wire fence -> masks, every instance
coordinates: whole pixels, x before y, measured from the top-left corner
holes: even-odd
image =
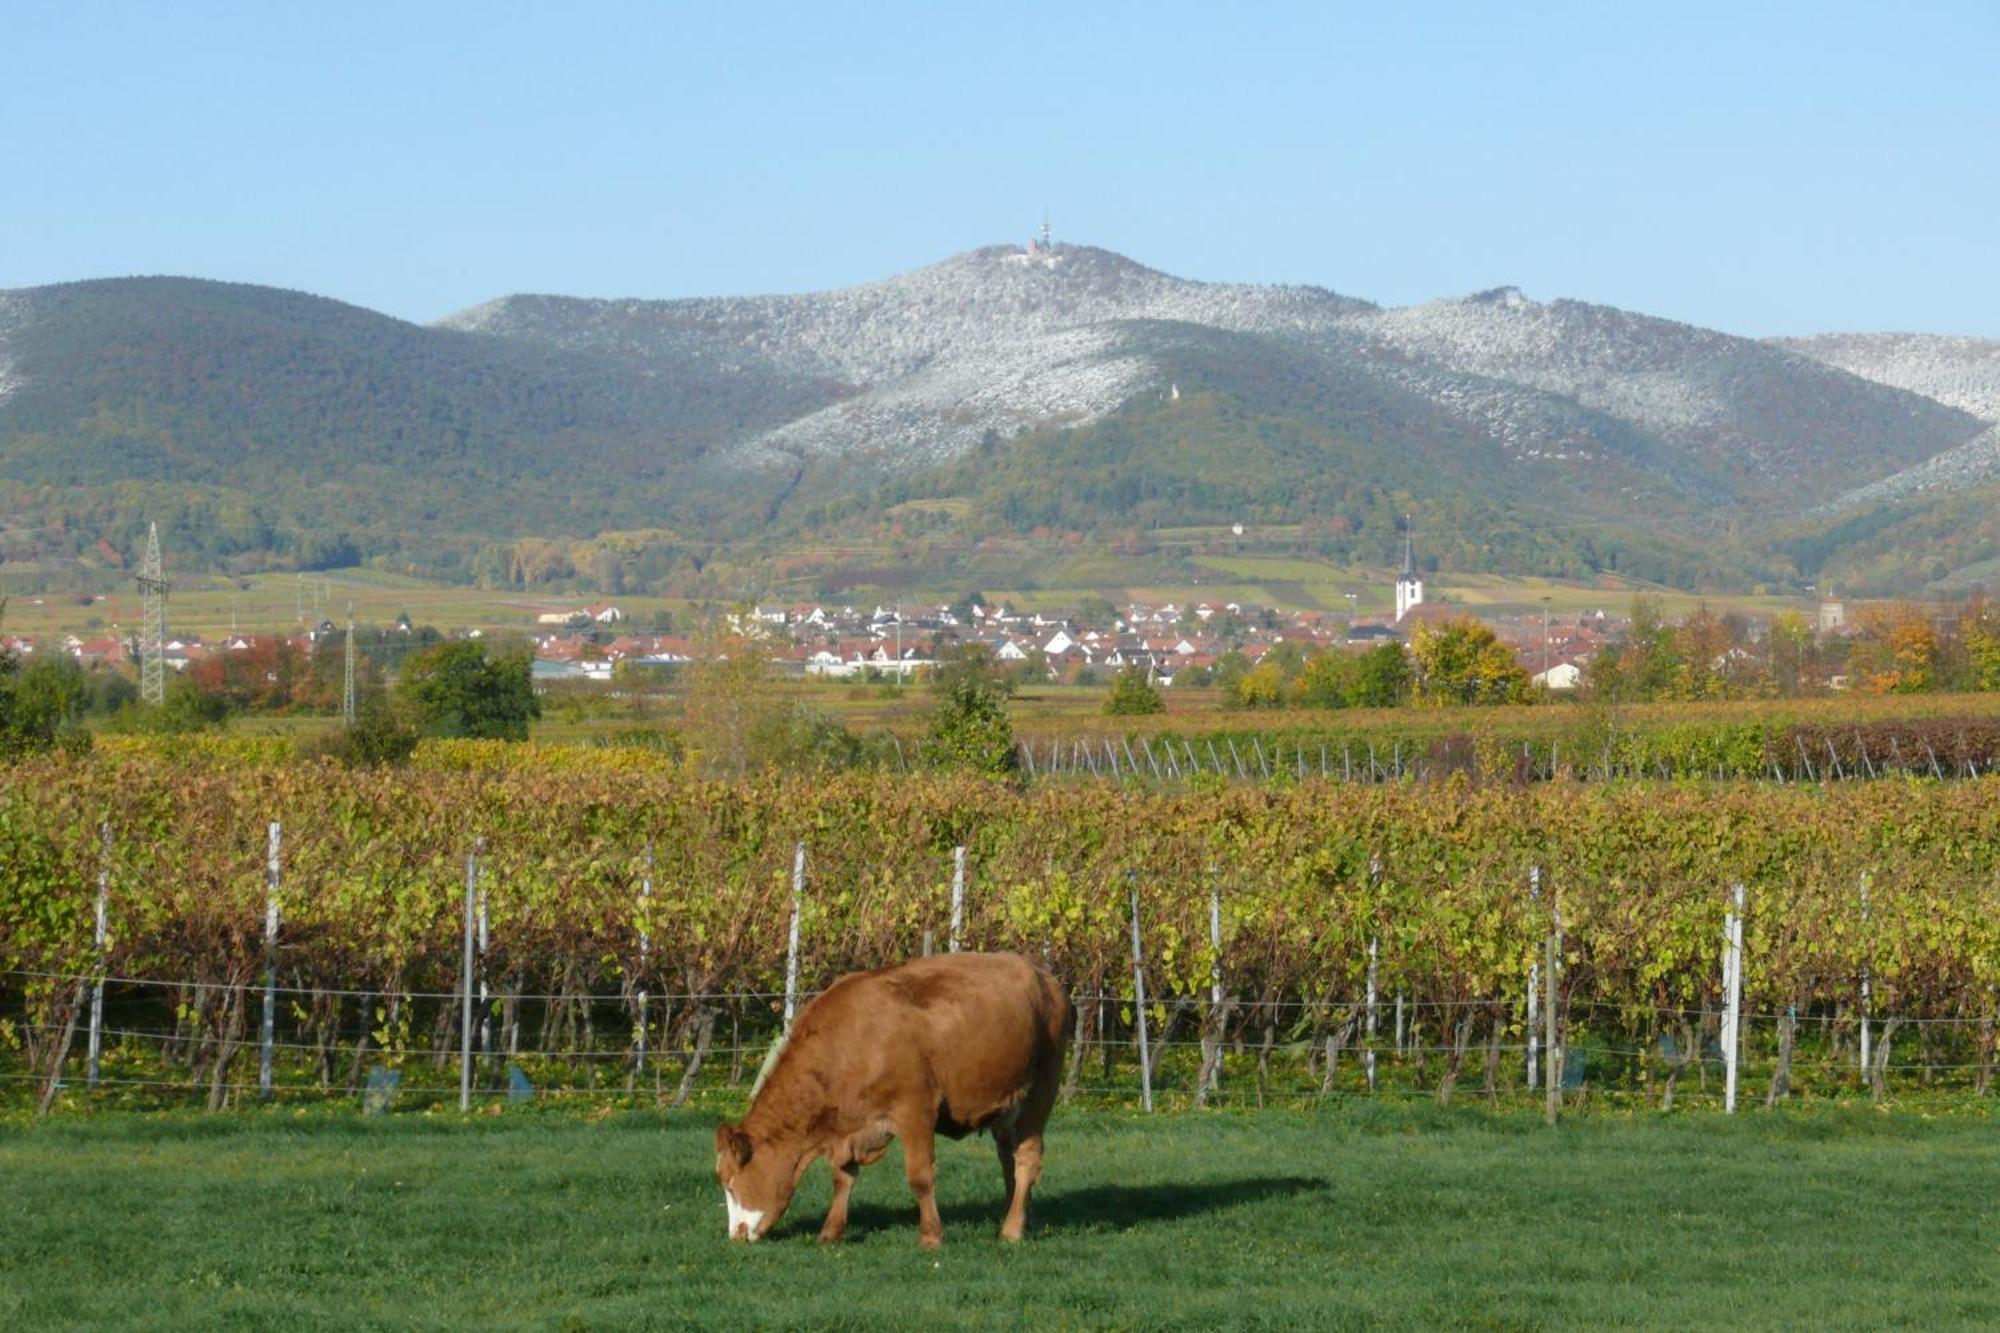
[[[482,1003],[476,977],[469,1025],[465,990],[382,991],[256,980],[237,982],[15,970],[0,973],[3,1097],[34,1097],[44,1104],[226,1107],[255,1099],[343,1099],[408,1106],[620,1098],[674,1105],[741,1102],[783,1029],[784,993],[490,990]],[[1726,1108],[1724,1081],[1740,1076],[1747,1096],[1774,1104],[1798,1099],[1989,1094],[1996,1062],[1992,1016],[1901,1016],[1850,1009],[1741,1012],[1732,1055],[1727,1008],[1639,1007],[1579,1000],[1536,1015],[1523,999],[1450,1001],[1391,995],[1307,998],[1174,994],[1137,1006],[1134,989],[1076,991],[1064,1096],[1113,1105],[1297,1105],[1349,1097],[1545,1100],[1551,1074],[1561,1101]],[[79,1001],[55,1021],[37,1021],[19,998],[22,982],[57,983]],[[260,1026],[252,1017],[268,998],[271,1022]],[[791,998],[802,1006],[817,993],[803,988]]]

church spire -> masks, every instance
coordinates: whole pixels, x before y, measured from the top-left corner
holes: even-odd
[[[1415,565],[1412,527],[1410,517],[1406,515],[1405,524],[1405,551],[1402,571],[1396,581],[1394,590],[1397,621],[1401,621],[1409,611],[1423,602],[1423,586]]]

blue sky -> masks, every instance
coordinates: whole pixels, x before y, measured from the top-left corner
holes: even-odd
[[[1123,5],[199,5],[9,4],[0,9],[0,124],[5,124],[0,288],[127,273],[181,273],[302,288],[422,321],[509,291],[655,297],[812,289],[866,281],[993,241],[1025,239],[1048,207],[1060,237],[1102,245],[1198,279],[1311,282],[1395,305],[1512,283],[1538,297],[1577,296],[1745,333],[1910,329],[2000,336],[2000,0],[1883,5]]]

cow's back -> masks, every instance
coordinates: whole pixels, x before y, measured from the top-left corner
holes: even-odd
[[[959,953],[934,956],[842,979],[803,1011],[790,1043],[795,1058],[813,1065],[827,1091],[850,1112],[869,1112],[928,1086],[942,1099],[943,1128],[977,1129],[1019,1104],[1037,1079],[1056,1077],[1067,1032],[1070,1003],[1055,980],[1020,955]]]

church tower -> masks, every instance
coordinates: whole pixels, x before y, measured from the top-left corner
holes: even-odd
[[[1409,611],[1423,602],[1423,584],[1417,572],[1414,560],[1413,538],[1407,518],[1405,552],[1402,570],[1395,584],[1396,619],[1400,621]]]

